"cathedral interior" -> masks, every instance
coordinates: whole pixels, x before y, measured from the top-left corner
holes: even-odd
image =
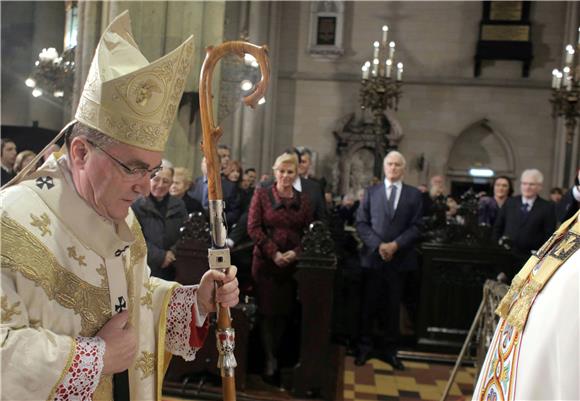
[[[212,100],[216,125],[224,130],[219,142],[228,146],[230,159],[239,162],[240,175],[252,168],[259,180],[268,180],[277,157],[288,149],[307,149],[311,164],[306,174],[322,183],[327,218],[311,225],[302,238],[303,249],[295,276],[296,306],[282,339],[275,375],[263,375],[268,363],[260,342],[260,314],[257,310],[252,279],[252,240],[236,243],[231,255],[239,270],[242,298],[232,313],[236,332],[238,400],[469,400],[495,323],[493,309],[517,271],[507,238],[503,245],[493,238],[493,225],[477,223],[480,197],[492,196],[496,177],[507,177],[519,195],[523,171],[538,170],[543,176],[538,196],[549,201],[556,188],[562,195],[579,182],[580,135],[576,132],[580,89],[580,2],[570,1],[2,1],[1,100],[2,138],[11,137],[18,149],[39,153],[74,115],[99,38],[113,18],[129,9],[135,41],[148,61],[163,57],[192,34],[195,54],[163,158],[194,178],[202,175],[200,76],[207,48],[229,41],[246,41],[268,48],[270,84],[263,99],[255,108],[246,107],[242,100],[262,78],[255,58],[231,54],[223,58],[214,71]],[[365,278],[358,259],[362,244],[352,215],[342,214],[370,185],[383,182],[383,159],[393,149],[404,155],[404,184],[420,188],[427,199],[435,177],[442,178],[440,196],[430,200],[434,209],[424,212],[420,238],[414,246],[419,256],[419,267],[408,281],[401,298],[398,344],[395,363],[377,354],[361,361],[357,357]],[[192,362],[173,360],[165,377],[163,399],[221,399],[214,338]],[[207,268],[208,222],[200,215],[191,214],[183,224],[176,252],[175,281],[193,285]],[[373,328],[374,339],[386,336],[382,321]]]

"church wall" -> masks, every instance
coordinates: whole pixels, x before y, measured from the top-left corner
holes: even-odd
[[[219,44],[223,41],[225,6],[224,1],[206,2],[158,1],[116,1],[111,4],[109,11],[110,18],[114,17],[126,9],[130,10],[134,37],[142,52],[148,60],[153,61],[167,54],[183,43],[190,35],[194,34],[194,56],[190,73],[184,92],[198,91],[199,75],[206,52],[205,48],[209,45]],[[190,104],[180,109],[172,128],[165,152],[165,157],[176,166],[183,166],[193,171],[193,176],[199,174],[201,133],[196,124],[190,126],[189,119]],[[220,69],[216,68],[214,72],[214,82],[213,91],[216,102],[213,107],[217,110],[217,99],[219,99],[219,89]],[[199,112],[195,117],[199,119]]]
[[[396,58],[405,63],[403,94],[397,115],[405,134],[399,149],[407,155],[410,166],[407,180],[414,185],[426,180],[423,176],[446,172],[448,155],[455,139],[467,126],[485,117],[505,135],[515,152],[517,176],[526,168],[537,167],[545,174],[544,193],[550,189],[553,164],[555,125],[551,117],[550,92],[551,70],[561,64],[566,4],[562,2],[533,2],[531,12],[534,55],[529,78],[521,78],[522,63],[507,61],[484,62],[481,77],[473,78],[474,57],[482,8],[481,2],[367,2],[345,3],[344,56],[335,62],[317,61],[307,53],[310,3],[283,3],[284,26],[280,29],[280,83],[277,95],[285,99],[278,109],[276,124],[279,132],[292,133],[294,144],[308,146],[320,154],[316,175],[328,175],[335,161],[335,141],[331,133],[344,115],[358,110],[359,73],[361,64],[372,56],[372,41],[380,39],[380,28],[385,23],[389,25],[389,39],[397,42]],[[411,164],[422,152],[428,160],[429,171],[421,175]]]

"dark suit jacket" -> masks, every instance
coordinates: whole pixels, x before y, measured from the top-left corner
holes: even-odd
[[[512,247],[515,251],[528,256],[531,250],[538,250],[554,231],[556,226],[556,217],[555,208],[553,203],[538,197],[535,201],[531,210],[530,210],[525,217],[521,210],[522,195],[507,199],[500,211],[494,226],[493,233],[496,240],[504,236],[509,237],[513,243]]]
[[[302,191],[308,197],[313,213],[314,220],[319,220],[326,221],[326,212],[323,192],[319,183],[311,179],[300,178],[301,181]]]
[[[559,223],[561,223],[567,220],[573,216],[577,212],[579,208],[579,203],[574,197],[572,192],[573,188],[566,192],[566,193],[561,200],[556,206],[557,219]]]
[[[361,254],[361,263],[363,267],[378,269],[382,267],[394,268],[400,271],[407,271],[416,269],[418,265],[415,246],[420,234],[418,226],[420,222],[423,210],[422,205],[422,199],[420,191],[414,187],[403,184],[399,201],[393,217],[389,218],[387,214],[387,200],[384,181],[368,188],[365,194],[364,198],[357,211],[356,226],[359,235],[364,244]],[[388,262],[383,261],[378,252],[378,248],[381,243],[396,241],[399,247],[392,260]]]
[[[0,168],[1,177],[0,178],[0,184],[3,185],[9,182],[15,175],[14,173],[10,173],[5,170],[2,168]]]
[[[225,210],[228,227],[233,226],[237,221],[240,215],[239,200],[236,184],[222,177],[222,187],[223,199],[225,203]],[[203,190],[204,184],[202,175],[201,177],[197,177],[191,189],[186,193],[192,198],[196,200],[203,205]]]

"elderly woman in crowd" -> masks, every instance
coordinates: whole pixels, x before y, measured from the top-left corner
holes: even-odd
[[[499,211],[505,202],[513,193],[513,185],[511,179],[506,176],[497,176],[493,182],[493,197],[480,197],[478,210],[479,210],[478,216],[479,224],[493,226],[497,218]]]
[[[15,174],[17,174],[25,167],[36,157],[36,153],[32,151],[28,150],[25,150],[17,154],[14,164],[14,170]],[[30,171],[34,171],[36,169],[34,169]]]
[[[164,168],[150,179],[150,196],[137,199],[133,204],[132,208],[141,226],[147,245],[147,262],[152,271],[150,275],[173,281],[175,274],[175,270],[172,264],[175,260],[175,246],[179,238],[179,230],[188,215],[183,201],[170,195],[169,189],[173,181],[174,172],[173,168]]]
[[[255,244],[252,265],[252,274],[255,280],[258,310],[262,319],[261,332],[266,361],[264,374],[271,377],[277,369],[277,360],[276,353],[290,317],[295,297],[296,285],[293,277],[296,267],[297,258],[301,251],[301,237],[304,230],[312,219],[311,206],[306,196],[295,190],[292,185],[297,175],[298,160],[295,154],[284,153],[276,159],[273,167],[275,182],[271,185],[257,189],[252,199],[248,219],[248,232]]]
[[[204,210],[200,202],[189,196],[187,192],[191,187],[192,183],[191,172],[183,167],[174,167],[173,181],[169,190],[170,195],[174,197],[182,200],[188,213],[200,212],[204,213]]]

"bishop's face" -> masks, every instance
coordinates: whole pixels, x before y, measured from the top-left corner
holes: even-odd
[[[123,144],[115,144],[101,148],[90,143],[84,138],[77,137],[73,139],[71,147],[71,160],[74,180],[76,188],[81,197],[99,214],[105,218],[114,222],[118,222],[126,218],[130,205],[140,196],[148,196],[150,189],[150,174],[146,170],[152,170],[161,165],[162,152],[150,151]],[[129,174],[122,164],[130,169],[139,169],[140,174]]]

